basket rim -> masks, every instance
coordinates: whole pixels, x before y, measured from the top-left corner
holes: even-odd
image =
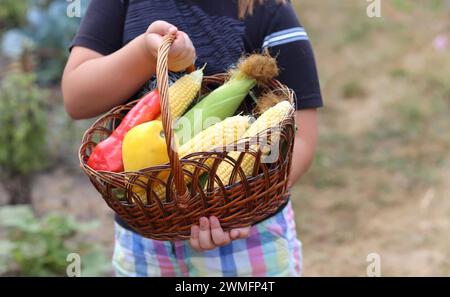
[[[86,161],[84,163],[82,150],[89,144],[88,139],[88,135],[100,127],[103,127],[100,124],[107,120],[115,114],[117,114],[124,109],[130,109],[141,99],[139,98],[112,108],[107,112],[98,117],[86,130],[83,134],[81,144],[78,150],[78,157],[80,164],[80,166],[87,170],[100,173],[106,173],[114,175],[117,174],[136,173],[153,168],[156,170],[161,169],[167,169],[171,166],[169,162],[162,164],[145,168],[137,171],[129,171],[115,172],[111,171],[95,170],[88,166]],[[282,126],[295,114],[295,92],[291,89],[276,79],[270,79],[267,84],[259,84],[269,89],[276,90],[284,90],[286,93],[286,99],[294,108],[292,112],[278,125],[271,126],[265,129],[254,136],[250,136],[241,138],[231,144],[222,147],[218,146],[208,151],[197,152],[184,156],[180,156],[179,160],[184,160],[194,154],[209,153],[215,153],[215,150],[223,148],[231,147],[242,142],[245,144],[249,144],[253,140],[259,138],[269,130],[276,126]],[[229,77],[229,73],[224,72],[212,75],[204,76],[203,82],[210,80],[216,82],[216,80],[220,81],[224,81]],[[151,92],[158,88],[154,88],[148,92]]]
[[[184,156],[180,157],[180,161],[192,161],[196,157],[201,158],[197,155],[208,154],[227,154],[234,151],[243,152],[253,154],[258,152],[251,149],[249,144],[253,144],[264,135],[267,135],[266,132],[277,126],[284,126],[293,116],[294,112],[292,112],[278,125],[274,125],[263,130],[254,136],[249,136],[241,138],[234,142],[228,145],[215,147],[209,150],[194,152]],[[88,165],[83,159],[83,155],[82,151],[89,142],[83,141],[78,152],[80,164],[83,168],[99,173],[106,173],[119,176],[140,173],[146,173],[149,171],[154,171],[170,169],[170,164],[169,162],[162,164],[149,167],[134,171],[124,171],[118,172],[102,170],[95,170]],[[107,116],[101,118],[89,127],[84,135],[88,135],[90,131],[96,128],[95,124],[107,118]],[[227,150],[230,148],[237,148],[239,149]]]

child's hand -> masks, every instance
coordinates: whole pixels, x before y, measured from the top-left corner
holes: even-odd
[[[158,48],[162,41],[162,37],[167,34],[172,34],[176,36],[176,38],[170,49],[168,59],[168,66],[169,70],[176,72],[185,70],[195,62],[196,56],[196,52],[192,42],[186,33],[180,31],[173,25],[164,21],[155,21],[147,28],[145,39],[147,48],[156,60]]]
[[[241,239],[248,237],[250,233],[250,227],[248,227],[233,229],[229,232],[224,232],[217,217],[211,216],[209,219],[205,217],[200,218],[200,226],[194,225],[192,226],[191,231],[190,243],[191,247],[197,251],[201,252],[212,249],[229,244],[232,240]]]

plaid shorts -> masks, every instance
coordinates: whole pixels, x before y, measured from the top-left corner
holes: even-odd
[[[301,243],[297,238],[293,210],[290,200],[285,208],[274,216],[259,223],[252,227],[248,238],[233,241],[228,245],[204,252],[197,252],[191,248],[188,241],[159,241],[145,238],[132,231],[126,229],[116,223],[115,230],[115,246],[113,258],[114,269],[117,276],[134,276],[138,277],[153,276],[169,277],[180,276],[186,277],[196,276],[301,276],[302,260]]]

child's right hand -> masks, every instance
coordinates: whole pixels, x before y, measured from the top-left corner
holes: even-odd
[[[223,246],[230,244],[233,240],[249,238],[251,227],[245,227],[233,229],[229,231],[223,231],[218,218],[212,215],[209,219],[206,217],[201,217],[199,221],[199,225],[192,225],[191,230],[190,244],[193,249],[198,252],[203,252],[214,249],[218,247]]]
[[[176,38],[170,49],[168,59],[168,68],[172,71],[177,72],[185,70],[195,62],[196,56],[196,52],[192,42],[186,33],[180,31],[173,25],[164,21],[154,21],[148,28],[145,34],[145,39],[146,46],[150,54],[156,59],[158,48],[162,41],[163,36],[167,34],[172,34],[176,36]]]

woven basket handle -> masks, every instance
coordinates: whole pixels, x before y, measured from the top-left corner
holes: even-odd
[[[175,144],[174,137],[174,133],[172,127],[172,120],[170,112],[169,97],[168,61],[168,54],[171,46],[175,39],[175,35],[169,34],[164,37],[162,42],[158,49],[156,71],[157,86],[159,91],[161,106],[161,112],[163,128],[167,147],[167,151],[173,176],[173,180],[175,187],[176,194],[174,198],[179,208],[186,209],[190,195],[184,180],[184,176],[178,154],[174,149]]]

